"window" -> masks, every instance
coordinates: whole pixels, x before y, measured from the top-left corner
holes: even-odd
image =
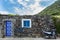
[[[31,28],[31,19],[22,19],[22,27],[27,28]]]

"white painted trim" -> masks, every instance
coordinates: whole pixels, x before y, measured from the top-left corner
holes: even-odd
[[[8,21],[6,20],[14,21],[12,20],[16,21],[16,19],[4,19],[1,21]]]
[[[30,21],[30,25],[29,28],[31,28],[31,19],[22,19],[22,27],[24,27],[24,25],[23,21],[28,20]]]

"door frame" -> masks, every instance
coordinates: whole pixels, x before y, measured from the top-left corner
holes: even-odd
[[[16,21],[16,19],[5,19],[1,20],[3,21],[3,30],[4,28],[3,32],[3,36],[6,37],[8,36],[5,36],[6,31],[5,27],[6,28],[5,24],[5,20],[6,22],[7,20],[12,22],[12,36],[11,37],[15,36],[14,35],[14,24]]]

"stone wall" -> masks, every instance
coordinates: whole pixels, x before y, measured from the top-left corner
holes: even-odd
[[[50,16],[51,15],[38,16],[34,15],[36,16],[29,16],[31,15],[27,16],[11,16],[5,15],[1,15],[0,18],[0,23],[3,23],[1,24],[2,28],[2,32],[3,30],[2,34],[3,36],[1,37],[4,37],[5,36],[4,31],[5,27],[4,29],[4,24],[3,20],[6,19],[15,19],[14,26],[14,31],[13,29],[14,33],[14,36],[12,37],[39,37],[43,36],[43,34],[42,30],[47,31],[51,31],[51,29],[55,28],[53,21]],[[32,23],[32,27],[30,28],[22,28],[22,25],[21,20],[23,19],[31,19]]]

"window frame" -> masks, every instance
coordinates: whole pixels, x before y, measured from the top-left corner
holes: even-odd
[[[29,24],[30,26],[26,28],[31,28],[31,19],[27,19],[22,19],[22,28],[26,27],[24,25],[24,21],[26,20],[27,21],[28,20],[29,22]]]

